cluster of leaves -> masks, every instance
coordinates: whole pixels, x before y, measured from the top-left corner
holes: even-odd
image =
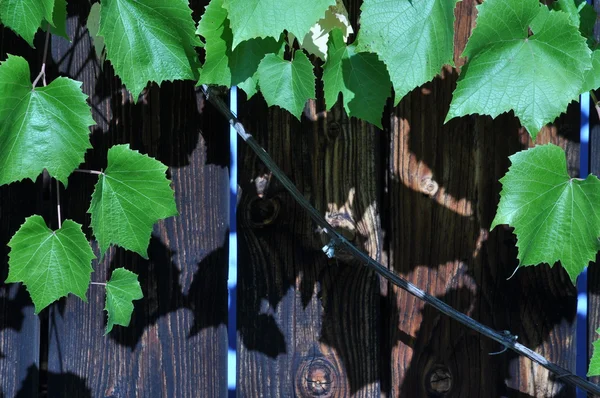
[[[395,105],[410,91],[435,77],[444,65],[453,65],[454,9],[459,0],[364,0],[360,15],[361,29],[355,36],[342,0],[315,0],[311,1],[211,0],[196,27],[186,0],[103,0],[93,5],[87,24],[98,53],[105,56],[136,100],[148,83],[190,78],[201,84],[241,87],[250,98],[260,91],[269,106],[276,105],[300,118],[307,101],[316,97],[316,78],[312,60],[323,65],[322,81],[326,108],[330,109],[340,98],[347,114],[381,127],[382,111],[393,89]],[[600,50],[591,35],[597,14],[582,0],[558,0],[548,7],[535,0],[487,0],[478,7],[477,23],[462,55],[468,59],[461,72],[446,120],[474,113],[495,116],[512,110],[534,140],[540,128],[552,121],[581,94],[600,87]],[[520,266],[561,262],[573,282],[599,250],[600,216],[593,205],[600,196],[600,183],[594,175],[582,181],[568,177],[563,151],[549,144],[512,155],[512,166],[504,178],[500,204],[492,225],[511,224],[517,234]],[[0,96],[12,100],[0,102],[0,185],[38,176],[44,170],[66,186],[68,177],[83,160],[89,145],[89,126],[94,123],[78,82],[59,77],[44,88],[29,84],[29,69],[25,60],[12,55],[0,65]],[[157,220],[177,214],[164,165],[123,145],[109,150],[107,171],[101,173],[91,202],[92,228],[102,253],[113,243],[145,256],[151,228]],[[59,231],[50,231],[40,215],[28,218],[11,241],[9,282],[24,282],[38,311],[69,292],[85,299],[93,255],[79,225],[67,219]],[[40,27],[65,36],[66,0],[0,0],[0,22],[22,36],[29,44]],[[113,324],[128,324],[132,300],[141,297],[135,275],[118,269],[107,284],[108,332]],[[201,66],[196,51],[202,46],[205,61]]]

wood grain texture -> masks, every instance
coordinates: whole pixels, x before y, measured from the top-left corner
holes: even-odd
[[[389,237],[390,265],[394,271],[457,309],[498,330],[508,330],[519,337],[519,341],[568,369],[574,369],[575,293],[563,269],[544,266],[523,268],[507,281],[517,265],[515,239],[508,227],[501,226],[490,232],[489,227],[494,216],[501,186],[498,179],[504,175],[509,165],[508,156],[532,144],[513,116],[503,115],[493,121],[488,117],[463,117],[443,125],[457,77],[457,72],[445,67],[440,77],[409,94],[390,114],[389,197],[382,215],[384,229]],[[573,396],[574,390],[554,378],[542,368],[509,352],[490,356],[502,347],[434,311],[403,291],[391,289],[387,303],[392,320],[385,352],[389,349],[392,377],[390,397],[480,397],[484,396],[537,397]],[[554,142],[568,150],[570,170],[575,175],[578,169],[578,143],[573,142],[577,134],[578,119],[576,107],[539,135],[537,143]],[[476,15],[475,1],[462,1],[456,10],[455,54],[461,53]]]
[[[48,396],[89,397],[219,397],[227,394],[226,364],[227,352],[227,294],[228,174],[229,152],[227,123],[211,109],[206,107],[201,94],[196,94],[193,82],[164,83],[160,88],[153,84],[135,104],[107,62],[100,68],[84,23],[90,6],[85,2],[69,2],[68,32],[73,39],[73,44],[59,38],[52,38],[51,62],[60,73],[83,82],[83,91],[89,96],[97,126],[93,127],[91,139],[94,148],[87,153],[84,168],[99,170],[106,167],[106,152],[116,143],[130,143],[132,148],[156,158],[170,167],[169,174],[175,191],[179,216],[160,222],[155,226],[146,261],[134,253],[112,248],[102,261],[94,261],[93,281],[105,282],[116,267],[124,267],[138,273],[145,298],[137,302],[129,328],[117,327],[105,337],[106,314],[104,310],[105,292],[102,286],[90,286],[87,303],[72,297],[53,306],[50,312],[47,335],[48,349]],[[63,216],[84,223],[86,232],[91,239],[87,210],[96,177],[77,173],[70,177],[68,190],[62,192]]]
[[[328,260],[320,249],[325,243],[307,215],[268,172],[252,152],[242,144],[240,148],[240,183],[243,193],[238,212],[239,253],[238,258],[238,393],[240,397],[287,397],[292,396],[373,397],[381,394],[381,366],[379,362],[379,290],[377,277],[363,266],[341,260]],[[309,103],[300,123],[287,113],[276,108],[268,109],[261,97],[241,104],[240,117],[247,129],[272,156],[275,161],[319,211],[351,239],[377,258],[381,252],[381,233],[378,216],[378,136],[372,126],[348,118],[338,107],[328,113],[316,111],[324,104]],[[257,193],[255,183],[269,178],[268,189]]]

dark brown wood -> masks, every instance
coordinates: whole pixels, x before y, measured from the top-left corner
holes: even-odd
[[[320,247],[326,244],[307,215],[269,174],[248,148],[242,145],[240,149],[240,182],[243,194],[239,208],[238,345],[238,392],[241,397],[259,396],[270,397],[303,396],[349,396],[368,397],[379,396],[381,389],[381,369],[379,361],[379,290],[376,276],[364,267],[341,260],[327,260]],[[317,104],[310,102],[300,122],[279,109],[268,109],[262,97],[243,104],[239,115],[245,126],[312,203],[347,236],[377,258],[381,255],[381,231],[379,225],[378,204],[379,174],[377,158],[379,136],[373,127],[347,118],[338,106],[330,113],[316,113]],[[268,188],[257,193],[255,182],[269,179]]]
[[[527,135],[512,116],[502,115],[493,121],[488,117],[465,117],[443,124],[458,75],[446,67],[440,77],[409,94],[390,115],[389,199],[382,217],[385,231],[389,231],[390,265],[393,270],[425,290],[487,325],[519,336],[519,341],[566,368],[574,370],[574,351],[575,291],[561,267],[538,266],[521,269],[508,281],[516,266],[515,238],[507,227],[501,226],[490,232],[489,228],[499,199],[500,185],[498,179],[504,175],[509,165],[508,156],[530,145]],[[391,396],[427,397],[432,396],[464,397],[501,396],[537,397],[572,396],[574,391],[525,358],[517,358],[512,352],[489,356],[503,348],[437,313],[403,291],[391,288],[387,300],[390,336],[384,352],[389,352],[392,373]],[[573,141],[577,137],[578,109],[573,107],[568,115],[540,134],[536,143],[553,142],[566,148],[569,154],[570,171],[577,173],[578,147]],[[461,54],[476,14],[475,1],[462,1],[456,11],[456,54]]]

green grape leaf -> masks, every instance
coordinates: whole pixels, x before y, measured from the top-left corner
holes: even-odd
[[[492,222],[491,229],[500,224],[508,224],[512,226],[517,237],[519,266],[528,266],[546,263],[552,266],[559,260],[573,282],[595,256],[600,247],[600,212],[597,208],[600,198],[600,181],[595,175],[590,175],[584,180],[570,178],[567,171],[564,151],[558,146],[547,144],[516,153],[510,157],[511,165],[506,175],[500,180],[503,186],[496,216]]]
[[[90,276],[93,271],[91,262],[95,257],[87,240],[81,229],[81,225],[70,220],[64,221],[61,228],[56,231],[50,230],[41,216],[36,215],[28,217],[7,245],[11,248],[9,255],[9,271],[6,283],[22,282],[26,287],[34,304],[36,314],[53,302],[71,293],[87,302],[86,294],[90,281]]]
[[[584,72],[591,67],[590,51],[578,30],[570,21],[569,15],[563,12],[551,11],[537,0],[508,0],[504,1],[487,1],[478,6],[477,24],[462,55],[470,59],[462,71],[446,120],[456,117],[474,113],[487,114],[493,117],[512,110],[534,139],[539,131],[545,124],[553,121],[567,106],[571,101],[577,99],[582,86]]]
[[[391,92],[391,83],[385,66],[374,53],[357,53],[354,45],[349,46],[345,45],[342,31],[336,28],[331,32],[328,47],[328,60],[324,66],[323,77],[325,100],[328,111],[334,105],[341,91],[343,98],[343,103],[347,114],[367,121],[381,128],[381,117],[387,99]]]
[[[196,79],[199,66],[194,46],[202,46],[195,34],[195,26],[187,0],[146,0],[142,2],[133,0],[103,0],[100,12],[100,28],[98,34],[104,37],[107,58],[112,64],[117,74],[136,100],[149,81],[159,84],[165,80]]]
[[[123,268],[118,268],[113,271],[111,278],[106,285],[106,295],[105,310],[107,311],[108,317],[105,335],[111,331],[114,325],[129,326],[132,313],[134,309],[133,301],[143,298],[143,294],[136,274]]]
[[[578,27],[582,35],[586,38],[591,38],[593,35],[593,30],[597,15],[593,7],[584,0],[556,0],[550,7],[554,10],[562,11],[567,13],[572,24]]]
[[[91,204],[88,211],[91,215],[91,226],[100,248],[101,253],[105,253],[111,243],[138,253],[143,257],[147,259],[147,250],[153,226],[157,221],[178,214],[174,198],[174,192],[170,186],[170,182],[165,175],[167,167],[157,160],[130,149],[128,145],[115,145],[108,152],[108,163],[105,172],[101,174],[93,192]]]
[[[600,88],[600,50],[594,50],[592,54],[592,68],[586,71],[584,75],[584,80],[582,88],[580,93],[586,93],[591,90],[595,90]]]
[[[303,38],[317,21],[324,16],[329,6],[335,5],[336,0],[313,0],[309,1],[287,0],[224,0],[224,6],[227,10],[233,33],[233,48],[237,47],[243,41],[255,38],[262,38],[271,37],[277,40],[285,29],[297,37]]]
[[[454,7],[459,0],[365,0],[361,8],[361,26],[357,41],[358,45],[357,52],[375,52],[386,65],[395,91],[395,106],[411,90],[433,79],[445,64],[453,65]]]
[[[276,53],[284,43],[279,43],[272,38],[260,39],[251,39],[243,42],[232,51],[231,49],[233,36],[227,17],[227,11],[223,6],[223,0],[212,0],[208,6],[198,25],[197,34],[203,36],[206,42],[205,46],[206,56],[205,62],[200,72],[199,84],[212,84],[230,87],[241,83],[255,76],[259,63],[267,53]],[[244,86],[246,88],[251,90],[251,86]]]
[[[296,51],[294,57],[293,61],[289,62],[274,54],[270,54],[264,57],[260,63],[257,71],[258,83],[268,106],[276,105],[287,110],[299,120],[307,99],[315,99],[315,76],[313,70],[313,66],[307,56],[301,51]]]
[[[100,21],[101,3],[94,3],[91,7],[87,20],[87,24],[86,24],[88,31],[93,43],[97,58],[100,60],[101,69],[105,59],[105,47],[104,38],[98,34],[100,27]]]
[[[301,48],[323,60],[327,59],[328,44],[330,33],[334,28],[340,29],[343,33],[343,41],[347,42],[348,38],[354,31],[350,24],[347,11],[342,0],[336,0],[336,5],[328,8],[324,17],[319,20],[315,25],[313,25],[302,41]]]
[[[36,32],[42,25],[42,21],[53,21],[52,13],[54,6],[54,0],[0,0],[0,22],[22,37],[33,47],[33,40]]]
[[[593,353],[591,358],[588,370],[587,377],[598,376],[600,375],[600,339],[598,339],[593,342]],[[600,328],[596,330],[596,334],[600,334]]]
[[[86,150],[91,147],[89,140],[89,126],[94,125],[90,108],[86,102],[87,97],[81,90],[81,83],[64,77],[60,77],[51,82],[48,86],[32,88],[28,63],[23,57],[9,56],[7,60],[0,64],[0,109],[0,185],[28,178],[34,180],[46,168],[50,175],[62,182],[66,187],[68,177],[77,166],[83,162]]]
[[[70,39],[66,31],[67,5],[66,0],[54,0],[54,4],[52,16],[52,21],[43,21],[42,28],[46,29],[45,25],[47,22],[50,26],[50,31],[51,33],[65,38],[70,41]]]
[[[258,87],[257,79],[256,74],[255,75],[238,84],[239,89],[240,88],[246,93],[247,99],[249,99],[257,93],[259,88]]]

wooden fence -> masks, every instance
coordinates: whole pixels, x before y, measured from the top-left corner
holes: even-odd
[[[69,1],[68,31],[73,42],[52,36],[48,78],[64,75],[82,81],[97,123],[93,128],[85,168],[105,168],[108,147],[125,142],[169,165],[180,216],[156,224],[147,261],[127,251],[112,249],[103,262],[94,264],[93,281],[105,281],[109,270],[120,265],[139,273],[145,299],[136,302],[131,326],[104,336],[104,289],[91,285],[87,303],[70,296],[35,317],[29,296],[23,286],[0,284],[0,397],[227,397],[227,373],[229,157],[228,124],[189,82],[164,83],[160,89],[154,84],[137,104],[132,101],[109,64],[97,61],[85,24],[90,5],[85,1]],[[243,123],[317,209],[338,226],[360,248],[418,286],[488,326],[518,335],[520,342],[566,368],[575,370],[576,292],[560,267],[528,267],[506,281],[517,265],[514,234],[504,226],[489,232],[509,155],[533,144],[512,116],[466,117],[443,124],[458,75],[446,67],[438,78],[409,94],[397,107],[386,107],[383,130],[346,116],[340,105],[325,113],[323,102],[310,102],[300,122],[286,112],[268,108],[261,97],[241,101],[239,115]],[[510,352],[489,356],[503,347],[443,316],[410,295],[386,283],[362,265],[345,258],[327,259],[320,250],[325,242],[309,218],[241,141],[239,160],[241,196],[238,208],[237,393],[239,397],[573,397],[576,391],[540,367]],[[56,228],[55,186],[46,177],[0,187],[0,280],[6,279],[9,239],[28,215],[38,213]],[[540,133],[537,143],[553,142],[567,150],[569,173],[579,174],[579,111],[576,103],[557,122]],[[88,204],[95,180],[88,175],[74,174],[61,197],[63,216],[85,224],[85,231],[90,238]],[[9,53],[27,56],[35,77],[42,62],[43,34],[37,36],[35,50],[4,28],[0,32],[0,61]],[[476,0],[463,0],[456,8],[456,54],[460,54],[474,24]],[[600,273],[591,270],[589,335],[600,325],[599,300]],[[360,0],[345,1],[353,24],[357,26]],[[193,1],[194,16],[197,21],[207,2]],[[264,193],[257,192],[256,178],[270,180]]]

